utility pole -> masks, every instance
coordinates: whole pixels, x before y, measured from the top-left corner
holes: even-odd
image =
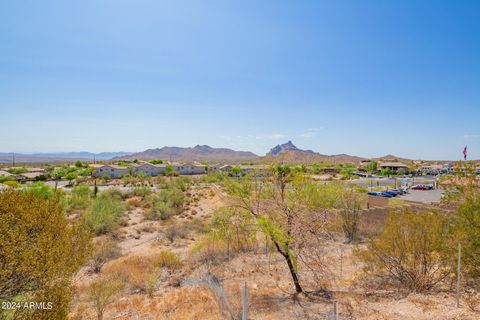
[[[15,154],[16,153],[12,152],[12,167],[15,167]]]

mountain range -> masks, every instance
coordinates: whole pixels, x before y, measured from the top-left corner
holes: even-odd
[[[359,157],[345,154],[331,155],[327,155],[315,152],[311,150],[304,150],[297,147],[290,141],[276,146],[269,151],[265,156],[261,158],[261,162],[272,163],[293,163],[297,164],[318,163],[328,162],[329,163],[357,163],[366,159]]]
[[[32,163],[55,162],[69,162],[78,160],[85,161],[93,161],[94,156],[96,160],[109,160],[115,157],[121,156],[125,156],[131,154],[131,152],[107,152],[95,153],[83,151],[78,152],[69,152],[47,153],[33,153],[29,154],[19,153],[0,153],[0,163],[12,163],[13,159],[15,159],[15,162],[22,163],[27,163],[32,162]]]
[[[260,156],[248,151],[237,151],[226,148],[216,148],[205,145],[197,145],[193,147],[165,147],[145,150],[145,151],[133,153],[129,152],[104,152],[100,153],[80,152],[42,153],[24,154],[15,154],[15,160],[17,163],[26,162],[38,163],[47,162],[72,162],[77,160],[86,161],[92,161],[94,158],[101,161],[136,160],[148,160],[159,159],[182,162],[199,161],[234,163],[246,162],[257,163],[289,163],[296,164],[319,163],[357,163],[366,159],[364,158],[346,154],[328,155],[322,154],[314,151],[301,149],[296,146],[290,141],[275,146],[264,156]],[[12,153],[0,153],[0,163],[11,163],[13,157]],[[401,160],[410,161],[407,159],[402,159],[389,155],[374,160],[379,160],[395,158]]]
[[[111,160],[135,160],[133,159],[143,160],[162,159],[172,161],[207,161],[230,162],[234,162],[251,161],[260,158],[256,154],[246,151],[236,151],[225,148],[215,148],[205,145],[198,145],[192,148],[190,147],[185,148],[179,147],[166,147],[146,150],[142,152],[136,153],[126,156],[115,157]]]

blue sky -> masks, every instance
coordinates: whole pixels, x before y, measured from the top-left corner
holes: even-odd
[[[262,155],[276,144],[291,140],[298,146],[327,154],[345,153],[369,157],[390,153],[406,157],[428,159],[460,159],[463,146],[468,144],[471,158],[480,158],[480,1],[279,1],[195,1],[115,0],[45,1],[1,1],[0,9],[0,152],[103,151],[136,151],[168,145],[189,146],[200,144],[252,151]]]

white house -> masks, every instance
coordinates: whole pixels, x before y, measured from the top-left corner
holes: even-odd
[[[183,165],[178,165],[174,166],[174,170],[178,172],[181,175],[186,175],[203,174],[207,173],[207,168],[205,165],[197,164],[181,164]]]
[[[116,165],[91,165],[94,169],[93,173],[96,177],[101,178],[106,176],[110,178],[118,178],[124,175],[130,174],[129,173],[129,169],[126,167],[124,167]]]
[[[148,162],[145,162],[134,166],[132,172],[135,174],[141,174],[153,176],[156,176],[160,174],[164,174],[166,171],[166,165],[164,164],[152,164]]]

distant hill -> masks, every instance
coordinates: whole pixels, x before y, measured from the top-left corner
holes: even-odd
[[[85,161],[92,161],[94,156],[96,160],[109,160],[115,157],[128,155],[132,153],[126,152],[103,152],[99,153],[83,152],[60,152],[58,153],[41,153],[25,154],[15,153],[15,162],[20,163],[37,163],[70,162],[78,160]],[[13,153],[0,153],[0,163],[12,163],[13,157]]]
[[[166,147],[146,150],[142,152],[134,153],[127,156],[116,157],[112,160],[135,160],[133,159],[144,160],[161,159],[165,160],[186,162],[193,161],[207,161],[230,162],[252,161],[258,158],[258,156],[252,152],[242,151],[237,151],[225,148],[213,148],[207,145],[196,145],[198,146],[185,148],[181,147]]]
[[[315,152],[311,150],[303,150],[298,148],[290,141],[286,142],[286,143],[278,145],[273,148],[263,157],[258,160],[259,162],[266,163],[291,163],[296,164],[319,163],[357,163],[365,159],[360,157],[352,156],[346,154],[332,155],[326,155]]]

